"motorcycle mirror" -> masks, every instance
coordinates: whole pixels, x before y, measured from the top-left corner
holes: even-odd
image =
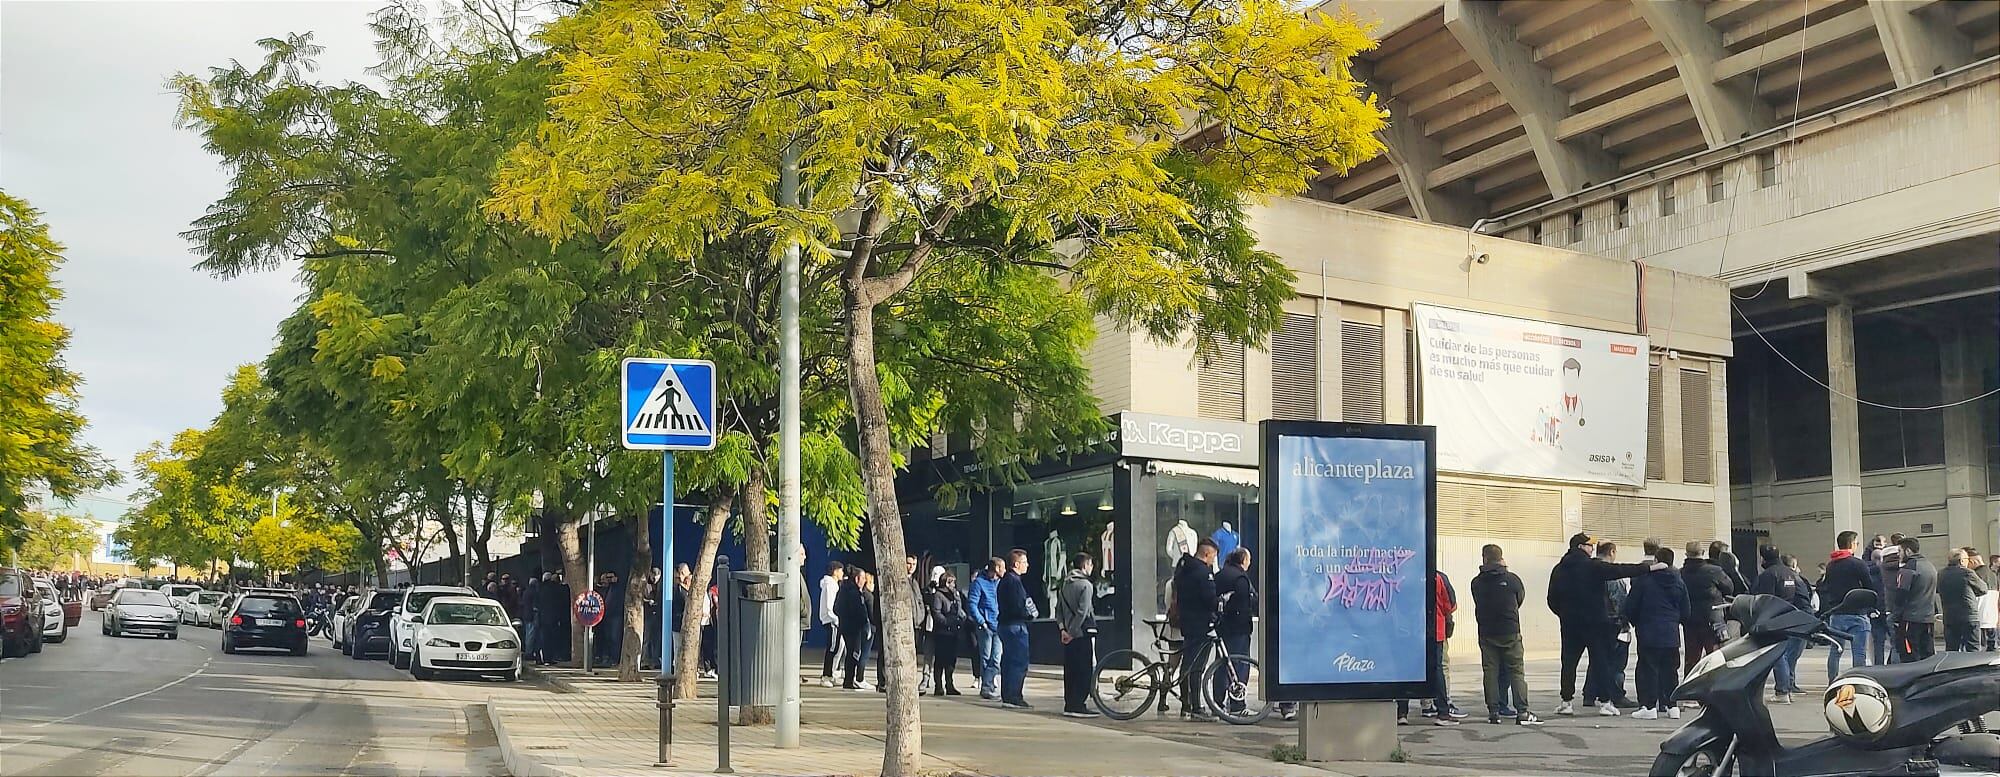
[[[1727,620],[1747,624],[1750,620],[1756,600],[1762,595],[1740,595],[1731,600],[1726,615]]]
[[[1878,595],[1876,591],[1864,588],[1858,588],[1849,591],[1842,600],[1830,614],[1858,614],[1867,612],[1876,606],[1878,599]]]

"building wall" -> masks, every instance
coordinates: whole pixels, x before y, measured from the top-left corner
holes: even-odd
[[[1250,217],[1264,247],[1280,255],[1300,277],[1287,314],[1310,317],[1317,330],[1317,417],[1325,420],[1422,421],[1421,407],[1414,414],[1409,305],[1424,302],[1623,332],[1637,332],[1643,315],[1661,373],[1661,402],[1650,415],[1659,435],[1660,476],[1638,490],[1454,473],[1439,477],[1440,568],[1458,584],[1462,598],[1479,564],[1479,547],[1491,541],[1504,546],[1511,567],[1529,585],[1530,601],[1523,609],[1524,631],[1537,651],[1552,648],[1557,625],[1540,598],[1567,536],[1586,529],[1630,548],[1622,557],[1637,558],[1641,540],[1655,535],[1675,544],[1728,537],[1726,358],[1731,350],[1723,282],[1646,268],[1645,306],[1638,304],[1638,269],[1633,263],[1486,236],[1472,244],[1488,261],[1468,263],[1466,231],[1301,199],[1279,199],[1252,209]],[[1100,322],[1098,353],[1130,347],[1132,371],[1127,382],[1099,383],[1106,409],[1255,422],[1278,416],[1273,407],[1288,406],[1274,392],[1275,352],[1269,342],[1243,352],[1240,369],[1199,364],[1189,343],[1159,343]],[[1706,386],[1708,456],[1692,455],[1683,445],[1681,372],[1702,376],[1688,385]],[[1235,380],[1241,405],[1222,406],[1217,380]],[[1452,649],[1463,656],[1476,650],[1468,627]],[[1098,370],[1096,378],[1115,377],[1112,370]]]

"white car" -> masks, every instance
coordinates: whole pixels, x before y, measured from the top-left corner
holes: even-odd
[[[198,590],[187,594],[178,601],[181,623],[210,627],[219,627],[224,614],[223,605],[225,593],[217,591]]]
[[[66,640],[68,627],[65,621],[65,612],[60,598],[51,584],[43,580],[35,580],[35,587],[38,593],[38,603],[43,615],[43,642],[47,644],[61,643]]]
[[[422,613],[413,618],[415,644],[409,667],[414,678],[428,680],[443,672],[462,672],[485,675],[498,675],[510,682],[518,680],[521,668],[521,639],[504,609],[497,601],[471,596],[440,596],[429,600]]]
[[[159,590],[171,599],[178,601],[184,598],[187,594],[202,590],[200,585],[186,584],[166,584],[159,587]]]
[[[415,586],[405,590],[402,601],[391,616],[392,650],[390,658],[393,666],[399,669],[410,668],[410,659],[415,646],[415,625],[411,620],[420,616],[430,600],[444,596],[457,596],[478,598],[476,592],[465,586]]]

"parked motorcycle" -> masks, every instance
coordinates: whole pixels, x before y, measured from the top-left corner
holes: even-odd
[[[1740,596],[1730,606],[1729,619],[1740,622],[1744,634],[1698,662],[1675,693],[1675,701],[1699,701],[1703,711],[1663,742],[1650,774],[1655,777],[1921,777],[1936,775],[1983,775],[2000,773],[2000,734],[1988,732],[1981,715],[2000,711],[2000,653],[1949,652],[1916,662],[1853,668],[1839,676],[1827,691],[1823,705],[1832,735],[1794,748],[1779,742],[1762,692],[1789,639],[1804,639],[1828,630],[1824,619],[1770,595]],[[1865,613],[1876,605],[1875,591],[1855,590],[1825,615]]]
[[[330,616],[328,608],[316,606],[311,608],[307,614],[307,633],[309,637],[313,636],[331,638],[331,631]]]

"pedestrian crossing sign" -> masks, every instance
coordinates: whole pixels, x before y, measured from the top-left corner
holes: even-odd
[[[717,438],[716,419],[717,388],[714,363],[698,360],[627,358],[621,364],[622,445],[627,449],[646,450],[709,450],[715,447]]]

